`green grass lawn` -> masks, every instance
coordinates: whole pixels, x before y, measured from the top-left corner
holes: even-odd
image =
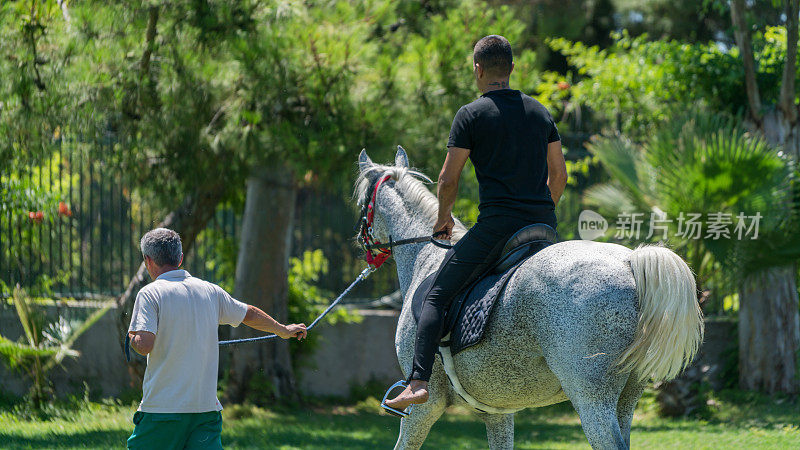
[[[737,392],[728,392],[715,397],[716,404],[705,421],[696,418],[662,419],[655,414],[652,398],[644,398],[634,420],[632,444],[633,448],[731,448],[800,449],[800,400],[772,398]],[[224,411],[223,444],[228,448],[316,449],[321,448],[391,448],[396,440],[399,421],[393,417],[377,414],[375,400],[369,400],[354,406],[308,406],[295,409],[268,410],[243,406],[231,406]],[[0,410],[0,448],[123,448],[133,426],[130,420],[135,407],[90,403],[78,410],[61,412],[46,420],[21,418],[11,413],[9,407]],[[567,404],[521,412],[516,417],[516,447],[522,449],[588,448],[577,416]],[[453,409],[434,426],[426,442],[426,448],[487,448],[483,423],[473,415],[463,410]]]

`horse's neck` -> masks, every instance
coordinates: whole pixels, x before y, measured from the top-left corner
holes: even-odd
[[[397,268],[399,284],[404,297],[416,280],[421,280],[437,268],[444,256],[445,251],[432,245],[421,243],[396,247],[393,251],[393,255]],[[404,217],[390,218],[388,226],[394,240],[431,235],[431,225],[422,223],[410,217]]]

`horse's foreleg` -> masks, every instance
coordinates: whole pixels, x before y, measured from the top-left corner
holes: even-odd
[[[437,360],[428,386],[429,392],[429,400],[425,403],[414,406],[409,416],[401,420],[400,433],[395,448],[397,450],[404,449],[419,449],[422,445],[433,425],[444,412],[448,405],[448,382],[442,366]]]
[[[399,437],[395,446],[395,450],[419,449],[422,445],[428,434],[432,426],[444,412],[446,408],[446,401],[443,397],[438,399],[431,396],[426,404],[415,405],[410,415],[401,420]]]
[[[509,450],[514,448],[514,414],[482,414],[479,415],[486,425],[487,435],[490,450]]]

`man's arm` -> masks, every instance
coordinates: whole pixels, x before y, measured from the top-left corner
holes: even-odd
[[[138,353],[143,356],[145,356],[150,353],[153,349],[156,337],[154,333],[147,331],[135,331],[129,332],[130,338],[130,346]]]
[[[307,330],[305,324],[297,324],[283,325],[274,319],[259,308],[252,305],[248,305],[247,311],[244,319],[242,323],[252,328],[267,332],[276,334],[283,339],[288,339],[296,336],[300,340],[304,339],[307,334]]]
[[[449,147],[446,158],[438,179],[438,187],[437,194],[439,202],[439,209],[437,221],[434,227],[434,233],[439,232],[443,232],[443,239],[449,239],[452,237],[452,230],[454,225],[454,221],[452,217],[452,210],[454,206],[458,191],[459,180],[464,166],[470,154],[470,150],[457,147]]]
[[[560,141],[556,141],[548,144],[547,154],[548,176],[547,184],[551,194],[551,198],[556,206],[560,198],[564,192],[568,176],[564,157]]]

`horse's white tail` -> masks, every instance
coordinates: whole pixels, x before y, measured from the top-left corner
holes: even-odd
[[[632,252],[629,261],[634,276],[639,303],[639,319],[633,343],[624,351],[617,362],[620,372],[634,371],[642,382],[650,377],[656,380],[669,380],[675,378],[693,359],[703,338],[704,327],[702,314],[697,301],[694,275],[686,263],[676,254],[667,248],[658,246],[641,246]]]

